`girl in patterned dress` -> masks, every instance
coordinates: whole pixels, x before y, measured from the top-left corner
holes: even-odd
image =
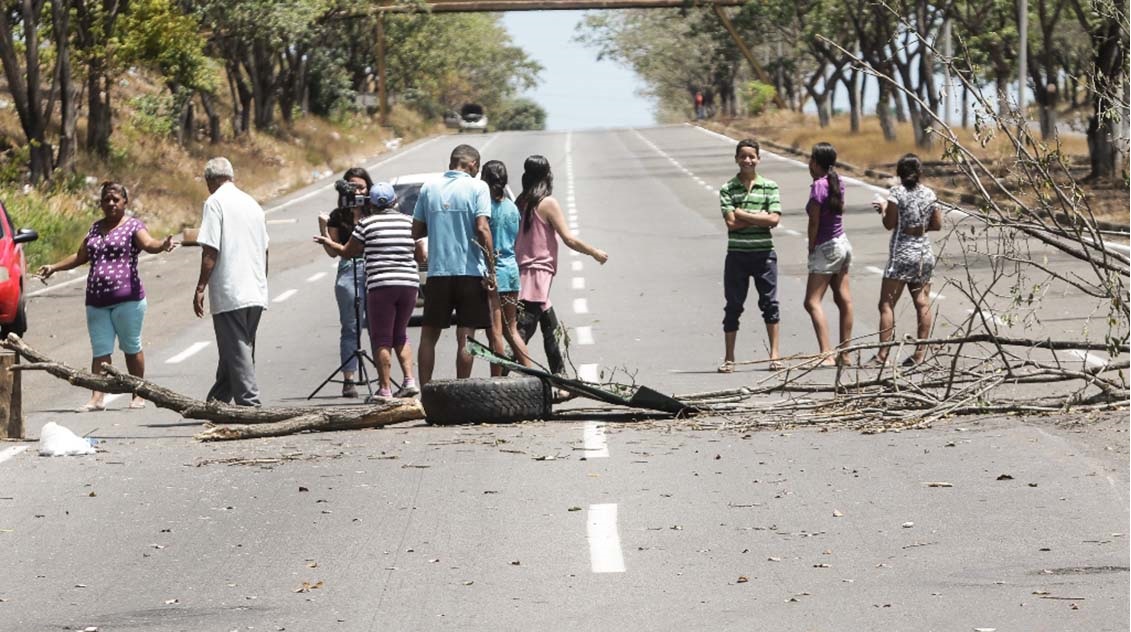
[[[129,201],[127,189],[119,183],[106,181],[101,185],[100,204],[104,217],[94,223],[76,253],[56,263],[41,266],[37,273],[45,280],[58,271],[69,270],[90,262],[86,288],[86,317],[93,355],[91,373],[102,374],[102,365],[111,363],[115,338],[124,353],[129,374],[140,378],[144,377],[145,363],[141,340],[141,330],[147,303],[137,267],[139,253],[143,251],[153,254],[172,251],[176,246],[170,236],[160,241],[152,237],[142,221],[125,213]],[[75,412],[105,410],[104,393],[93,390],[90,400]],[[145,400],[135,394],[129,405],[130,409],[144,408]]]
[[[894,308],[905,285],[914,303],[917,319],[917,339],[924,339],[929,336],[932,324],[929,302],[930,282],[935,262],[927,232],[941,230],[942,217],[935,193],[920,183],[921,161],[915,154],[907,154],[897,162],[897,174],[902,184],[892,187],[885,203],[874,202],[877,211],[882,213],[884,227],[892,232],[889,248],[889,261],[884,273],[879,304],[880,342],[888,342],[894,338]],[[926,351],[925,345],[917,345],[915,352],[903,362],[903,366],[913,366],[923,361]],[[889,347],[879,349],[869,365],[883,366],[887,363]]]
[[[520,223],[520,213],[516,205],[505,196],[508,179],[506,167],[501,161],[493,160],[483,164],[481,178],[490,188],[492,211],[490,223],[496,260],[495,265],[497,292],[489,292],[492,315],[492,327],[488,332],[492,349],[496,354],[505,355],[504,341],[512,348],[514,361],[529,367],[534,366],[525,343],[518,330],[519,270],[515,253],[515,245]],[[493,376],[503,375],[503,367],[492,364],[490,369]]]

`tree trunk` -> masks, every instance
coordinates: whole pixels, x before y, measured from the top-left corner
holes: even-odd
[[[77,152],[78,86],[74,78],[70,55],[70,14],[65,3],[53,2],[52,7],[53,30],[55,35],[55,43],[57,59],[57,74],[60,87],[60,111],[61,125],[58,152],[55,162],[56,169],[74,172]]]
[[[849,104],[850,122],[850,133],[857,135],[860,131],[861,118],[860,105],[860,71],[854,68],[845,79],[843,79],[847,92]]]
[[[891,87],[885,79],[880,79],[876,109],[878,118],[885,141],[891,142],[896,140],[897,136],[892,118],[891,105]]]
[[[92,59],[88,64],[88,81],[87,136],[86,141],[87,149],[103,159],[110,157],[112,127],[110,100],[109,79],[106,75],[105,68],[105,60],[99,59]]]
[[[220,116],[216,111],[212,100],[214,95],[204,92],[200,92],[199,95],[202,107],[207,115],[209,126],[209,140],[211,144],[216,144],[222,141]]]
[[[41,89],[39,27],[44,1],[40,0],[24,0],[19,6],[20,14],[17,25],[19,29],[18,40],[12,29],[11,11],[0,11],[0,60],[17,115],[29,147],[29,179],[34,184],[50,177],[53,164],[53,157],[50,145],[46,142],[46,135],[49,113],[44,111],[45,99]]]
[[[1094,114],[1089,120],[1087,135],[1092,172],[1088,177],[1092,179],[1113,177],[1121,167],[1120,156],[1127,147],[1120,147],[1117,140],[1122,119],[1128,114],[1124,106],[1127,87],[1126,63],[1127,55],[1122,39],[1122,26],[1127,21],[1125,5],[1119,1],[1112,3],[1112,13],[1092,31],[1094,57],[1093,66],[1093,102]]]

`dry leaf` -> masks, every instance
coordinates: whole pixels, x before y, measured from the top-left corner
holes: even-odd
[[[302,586],[294,590],[293,592],[298,593],[304,593],[309,592],[312,590],[323,588],[324,582],[320,580],[315,583],[303,582]]]
[[[1013,480],[1012,476],[1008,474],[1002,474],[998,476],[996,480],[1000,481],[1005,480]]]
[[[914,522],[909,521],[907,522],[902,523],[902,528],[911,528],[914,526]]]
[[[171,599],[168,599],[163,602],[167,605],[179,604],[179,599],[175,598]]]
[[[937,488],[949,488],[953,487],[953,483],[938,481],[932,481],[930,482],[925,482],[924,485],[928,487]]]
[[[835,518],[843,517],[843,513],[838,510],[834,510],[832,514]]]
[[[747,583],[749,580],[747,576],[739,576],[737,580],[737,583]]]

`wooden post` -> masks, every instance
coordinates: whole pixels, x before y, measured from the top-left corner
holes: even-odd
[[[712,6],[714,12],[720,20],[731,36],[736,45],[753,69],[760,81],[769,85],[774,85],[774,81],[770,78],[761,66],[755,59],[752,53],[740,36],[733,24],[722,7],[718,3],[713,3]],[[777,106],[782,109],[787,109],[787,106],[779,93],[775,90],[774,101]]]
[[[11,369],[18,361],[19,357],[15,352],[8,350],[0,350],[0,438],[20,439],[24,438],[24,421],[22,413],[21,378],[20,372]]]
[[[388,123],[388,107],[386,83],[386,48],[384,28],[384,13],[382,12],[376,16],[377,62],[378,79],[379,123],[384,128]]]

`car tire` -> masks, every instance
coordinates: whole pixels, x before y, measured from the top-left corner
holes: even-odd
[[[26,303],[22,293],[17,306],[16,314],[11,324],[0,326],[0,336],[6,339],[9,333],[14,333],[21,337],[23,337],[27,330],[27,326]]]
[[[427,422],[433,425],[453,425],[479,423],[503,423],[550,418],[552,397],[549,385],[536,378],[524,377],[508,377],[504,378],[472,378],[456,380],[438,380],[430,382],[422,387],[421,402],[424,408]]]

